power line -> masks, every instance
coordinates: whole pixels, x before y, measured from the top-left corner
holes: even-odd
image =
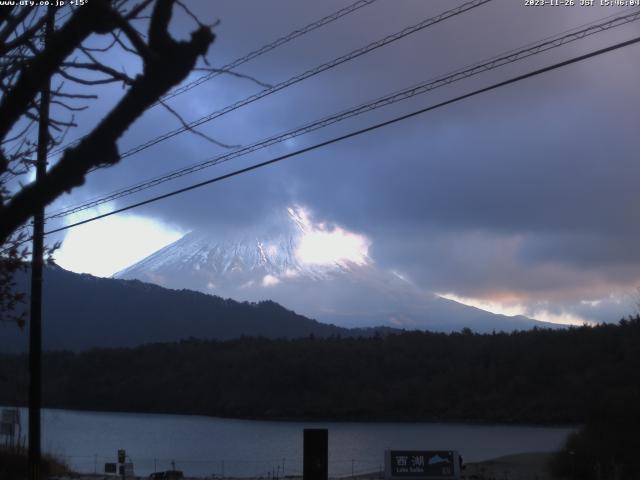
[[[435,89],[452,83],[547,51],[578,40],[640,19],[640,10],[631,14],[618,17],[563,36],[552,37],[541,42],[532,44],[524,48],[510,51],[505,54],[493,58],[487,62],[472,65],[394,93],[297,128],[259,141],[226,154],[220,155],[188,167],[180,169],[117,191],[73,207],[60,210],[49,215],[47,219],[59,218],[91,208],[153,187],[166,182],[256,151],[362,114],[418,95],[427,93]]]
[[[239,66],[275,49],[297,38],[337,20],[364,7],[374,3],[378,0],[358,0],[348,6],[334,12],[299,29],[293,31],[243,56],[236,59],[214,71],[206,74],[180,87],[165,94],[160,100],[168,100],[188,91],[210,80],[227,71],[233,70]],[[50,156],[57,154],[72,146],[76,145],[86,137],[83,136],[65,145],[50,152]],[[159,105],[161,103],[157,101],[152,107]]]
[[[414,33],[480,6],[493,0],[472,0],[453,9],[448,10],[395,33],[373,42],[365,46],[308,70],[302,73],[227,106],[191,122],[184,126],[165,133],[144,143],[131,148],[120,155],[121,158],[129,157],[163,141],[185,132],[224,115],[309,78],[366,54]]]
[[[267,96],[310,77],[367,53],[406,36],[486,3],[492,0],[473,0],[453,9],[443,12],[436,16],[426,19],[419,23],[376,41],[326,63],[309,70],[276,85],[266,89],[190,123],[186,126],[173,130],[126,151],[120,155],[121,159],[132,155],[163,141],[186,131]],[[90,172],[99,169],[95,166]],[[56,152],[62,151],[59,148]]]
[[[170,92],[163,96],[163,100],[167,100],[179,95],[219,75],[226,70],[231,70],[257,57],[291,41],[305,34],[332,22],[361,8],[369,5],[378,0],[359,0],[354,3],[323,18],[307,25],[301,29],[292,32],[240,58],[233,61],[225,66],[221,67],[220,71],[212,72],[202,76],[195,80]]]
[[[640,36],[635,38],[576,57],[511,78],[471,92],[407,114],[322,142],[290,153],[201,182],[179,189],[100,215],[46,232],[45,235],[52,234],[142,206],[208,185],[276,163],[350,138],[358,136],[443,107],[481,94],[573,64],[640,42]]]

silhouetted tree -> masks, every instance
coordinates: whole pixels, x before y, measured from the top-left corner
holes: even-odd
[[[246,337],[224,342],[196,340],[148,345],[130,349],[97,349],[82,353],[54,352],[45,355],[44,402],[51,407],[104,410],[177,413],[253,418],[307,418],[351,420],[464,420],[471,421],[593,425],[584,433],[577,436],[569,449],[575,452],[591,451],[585,439],[607,439],[619,432],[619,439],[610,438],[610,447],[602,448],[602,463],[611,453],[617,468],[639,468],[632,460],[640,447],[636,434],[640,429],[640,382],[636,381],[640,367],[640,318],[631,319],[616,325],[480,335],[476,334],[414,332],[366,338],[310,337],[295,340]],[[25,371],[20,356],[0,356],[0,378],[7,377],[6,389],[0,381],[0,403],[20,403],[18,384],[24,383]],[[231,317],[240,321],[248,312],[238,304],[229,308],[238,311]],[[265,325],[271,321],[268,311],[261,311]],[[222,322],[221,315],[215,315],[210,322]]]
[[[53,7],[0,6],[0,319],[14,318],[10,312],[20,298],[12,289],[13,276],[27,254],[22,245],[27,235],[20,229],[38,209],[50,203],[60,195],[84,183],[86,174],[95,168],[115,165],[120,159],[116,141],[147,109],[158,102],[165,93],[178,84],[193,70],[199,57],[204,56],[214,39],[212,27],[199,23],[188,41],[177,41],[168,33],[174,5],[187,9],[179,0],[91,0],[78,7],[64,6],[72,14],[62,17],[45,43],[43,31],[47,19],[60,13]],[[63,151],[58,161],[37,181],[24,185],[18,181],[33,168],[33,157],[38,146],[30,138],[31,127],[39,121],[38,103],[41,90],[47,81],[52,81],[51,102],[69,113],[69,118],[49,118],[49,148],[61,144],[68,129],[75,126],[73,113],[88,106],[76,104],[97,98],[96,93],[79,93],[72,85],[93,88],[110,83],[122,83],[125,93],[95,127],[79,141]],[[141,66],[139,74],[132,77],[112,63],[118,51],[138,57]],[[107,45],[96,48],[96,37],[106,37]],[[140,20],[148,26],[146,35],[137,31]]]

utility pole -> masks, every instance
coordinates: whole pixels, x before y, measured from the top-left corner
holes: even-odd
[[[42,360],[42,288],[44,245],[44,207],[34,214],[31,272],[29,347],[29,372],[30,376],[28,405],[29,409],[29,423],[28,476],[29,480],[41,480],[41,382]],[[46,173],[47,157],[49,134],[50,78],[47,78],[40,94],[38,142],[36,165],[36,182],[42,179]],[[47,18],[45,26],[44,48],[46,49],[50,37],[53,32],[55,9],[49,7],[46,12]]]

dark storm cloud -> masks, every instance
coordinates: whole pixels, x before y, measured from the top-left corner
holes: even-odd
[[[227,232],[257,224],[295,202],[310,207],[317,219],[333,221],[371,237],[373,258],[382,265],[408,272],[417,283],[436,291],[450,291],[469,296],[488,296],[507,291],[536,298],[572,299],[565,307],[577,312],[579,301],[608,295],[609,290],[638,282],[640,228],[634,214],[640,201],[640,168],[635,147],[640,126],[640,103],[636,90],[638,47],[634,47],[473,98],[383,130],[141,209],[140,213],[188,229],[212,228]],[[203,126],[202,131],[224,142],[246,144],[404,87],[615,12],[604,8],[525,9],[520,2],[497,1],[334,69]],[[452,2],[380,2],[237,69],[273,84],[453,6]],[[214,66],[221,65],[279,36],[345,5],[341,2],[271,2],[254,2],[249,9],[234,2],[194,3],[200,18],[222,20],[209,58]],[[636,24],[440,90],[430,94],[197,174],[152,191],[158,193],[204,179],[392,117],[523,72],[632,36],[640,31]],[[89,181],[83,192],[88,197],[225,152],[195,135],[186,134],[149,149]],[[249,81],[223,76],[171,101],[172,106],[190,121],[261,89]],[[178,126],[168,112],[155,108],[124,137],[121,150]],[[181,13],[174,30],[181,35],[193,27]]]
[[[597,89],[586,88],[580,94],[556,89],[557,94],[541,104],[528,104],[527,99],[510,99],[511,114],[486,117],[484,109],[461,109],[448,120],[440,118],[440,126],[433,134],[435,138],[408,164],[399,160],[413,150],[411,143],[397,142],[381,146],[383,159],[371,161],[371,152],[364,152],[354,161],[368,164],[341,186],[340,179],[325,183],[333,185],[333,208],[325,216],[338,218],[368,232],[375,240],[373,252],[413,271],[414,277],[436,289],[448,288],[471,295],[507,288],[544,295],[570,291],[573,286],[582,286],[570,295],[604,295],[612,285],[638,282],[638,227],[633,212],[640,199],[633,182],[640,172],[633,144],[638,119],[630,105],[614,105],[621,100],[612,92],[594,106]],[[322,189],[310,181],[301,190],[310,196],[308,204],[321,205]],[[515,236],[523,238],[509,251],[501,246]],[[571,116],[554,116],[555,109],[571,111]],[[491,238],[484,242],[475,234],[479,229]],[[454,250],[448,248],[463,239],[468,241]],[[318,180],[319,170],[305,177]],[[565,267],[548,269],[549,263]],[[371,216],[362,216],[363,211],[371,212]],[[585,132],[576,137],[572,132]]]

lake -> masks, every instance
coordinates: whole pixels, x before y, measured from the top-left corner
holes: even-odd
[[[337,476],[369,472],[382,469],[384,449],[411,449],[458,450],[466,461],[482,460],[512,453],[555,450],[561,447],[572,428],[441,423],[379,423],[255,421],[195,416],[96,412],[44,409],[42,417],[43,449],[66,460],[74,470],[84,472],[103,472],[105,462],[115,462],[117,450],[123,447],[134,464],[136,475],[147,475],[152,472],[170,469],[173,460],[176,468],[191,476],[276,476],[302,474],[302,441],[304,428],[328,428],[330,475]],[[27,412],[22,409],[23,431],[26,431]]]

